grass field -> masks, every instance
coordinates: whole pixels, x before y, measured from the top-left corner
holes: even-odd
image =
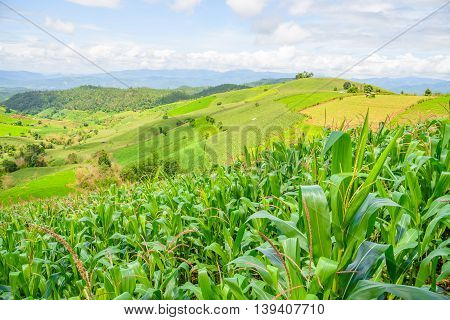
[[[74,169],[70,169],[43,175],[37,174],[38,178],[20,184],[4,191],[0,192],[0,203],[6,204],[9,203],[16,203],[25,200],[44,198],[55,196],[64,196],[75,190],[71,186],[75,180],[75,173]],[[32,174],[36,174],[34,171]]]
[[[348,96],[348,94],[335,92],[319,92],[315,93],[304,93],[283,98],[279,99],[279,101],[285,104],[291,110],[296,111],[300,111],[304,109],[313,105],[321,103],[334,99]]]
[[[430,119],[450,116],[449,112],[450,102],[450,95],[445,95],[434,98],[425,100],[414,105],[403,112],[396,117],[399,122],[411,122],[424,121]]]
[[[188,103],[182,106],[173,109],[168,112],[169,117],[170,116],[175,116],[182,115],[188,113],[206,108],[217,98],[214,96],[209,96],[207,97],[201,98]]]
[[[424,98],[417,96],[387,95],[378,95],[374,98],[368,98],[361,95],[357,96],[347,97],[341,100],[340,99],[324,103],[320,105],[303,110],[302,113],[308,117],[307,123],[318,125],[323,125],[335,127],[339,127],[344,121],[351,125],[355,125],[362,122],[368,109],[369,111],[369,121],[375,125],[389,118],[392,119],[399,114],[406,110],[407,107]]]
[[[8,124],[0,123],[0,136],[7,136],[18,137],[27,135],[29,131],[33,129],[32,127],[24,126],[17,126],[12,124]]]

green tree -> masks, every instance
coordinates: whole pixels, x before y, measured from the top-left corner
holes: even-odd
[[[350,89],[352,85],[350,82],[346,81],[343,85],[343,88],[346,90]]]
[[[300,79],[309,78],[313,77],[314,75],[312,72],[304,71],[300,73],[299,72],[296,76],[296,79]]]
[[[358,88],[354,86],[351,86],[347,91],[347,93],[358,93]]]
[[[365,84],[364,87],[364,93],[369,94],[373,92],[374,91],[373,86],[369,84]]]
[[[112,164],[108,154],[105,150],[100,150],[102,151],[97,152],[97,158],[98,158],[97,162],[99,166],[106,168],[110,168]]]
[[[5,172],[10,173],[18,170],[18,166],[17,165],[14,161],[6,159],[7,160],[3,160],[2,165]]]
[[[46,166],[45,157],[45,149],[43,145],[41,144],[29,144],[25,146],[25,147],[21,152],[21,156],[23,157],[25,164],[28,167],[44,167]]]
[[[432,92],[429,88],[425,90],[425,96],[431,96],[432,94]]]

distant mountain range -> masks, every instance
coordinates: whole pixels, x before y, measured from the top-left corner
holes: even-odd
[[[197,87],[204,87],[215,86],[223,84],[243,84],[260,81],[264,78],[267,83],[274,79],[287,78],[294,79],[295,73],[257,72],[249,70],[239,70],[224,72],[219,72],[207,70],[126,70],[124,71],[111,72],[111,76],[107,74],[69,75],[55,74],[51,75],[21,71],[0,71],[0,87],[23,87],[36,90],[51,89],[66,89],[76,87],[83,85],[91,85],[107,87],[125,87],[125,85],[132,87],[148,87],[158,89],[172,89],[184,86]]]
[[[248,85],[253,86],[286,81],[295,78],[295,73],[261,72],[246,70],[238,70],[223,72],[197,69],[193,70],[180,69],[176,70],[128,70],[111,72],[111,76],[105,73],[89,74],[45,74],[22,71],[0,71],[0,87],[7,88],[20,88],[21,92],[25,88],[33,90],[67,89],[85,85],[90,85],[106,87],[125,87],[125,85],[132,87],[148,87],[158,89],[173,89],[185,86],[194,87],[209,87],[225,84]],[[430,88],[433,92],[450,93],[450,81],[438,79],[413,77],[393,78],[379,78],[353,79],[353,80],[367,83],[399,93],[403,91],[409,93],[423,94],[426,89]]]
[[[401,91],[406,93],[423,94],[428,88],[434,92],[445,93],[450,93],[450,81],[443,80],[439,79],[425,78],[413,77],[404,77],[402,78],[379,78],[357,79],[353,79],[356,81],[363,82],[384,88],[397,93],[401,93]]]

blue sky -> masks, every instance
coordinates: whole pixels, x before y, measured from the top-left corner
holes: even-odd
[[[300,70],[310,70],[322,75],[335,76],[397,34],[446,2],[435,0],[336,0],[100,0],[0,0],[107,70],[197,68],[223,71],[237,69],[294,72]],[[346,77],[391,76],[423,76],[449,79],[450,72],[450,4],[442,10],[347,74]],[[93,73],[99,71],[0,3],[0,70],[24,70],[51,73]]]

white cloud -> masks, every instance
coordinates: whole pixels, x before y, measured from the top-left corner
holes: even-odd
[[[296,23],[291,21],[292,22],[285,22],[280,24],[274,29],[272,33],[265,35],[260,36],[257,38],[258,42],[263,43],[272,43],[284,45],[288,45],[297,44],[309,36],[310,36],[310,32],[304,29]]]
[[[313,2],[312,0],[292,0],[289,7],[289,13],[293,15],[302,15],[308,12],[308,9],[312,6]]]
[[[74,32],[75,28],[74,24],[68,21],[64,21],[56,18],[56,19],[46,16],[44,21],[45,25],[45,26],[54,31],[69,34]]]
[[[349,9],[353,10],[357,12],[368,13],[384,13],[384,14],[389,12],[394,8],[393,4],[380,2],[376,1],[378,2],[371,2],[373,3],[368,2],[362,3],[359,6],[358,3],[354,3],[349,6]]]
[[[116,8],[119,7],[121,0],[66,0],[68,1],[77,4],[85,6],[96,7],[112,8]]]
[[[96,25],[92,24],[83,24],[79,26],[81,28],[86,30],[95,31],[103,31],[104,29]]]
[[[172,5],[171,8],[176,11],[180,11],[184,12],[191,13],[193,12],[194,8],[200,4],[202,0],[175,0]]]
[[[107,70],[117,70],[147,68],[152,69],[206,69],[222,71],[238,69],[249,69],[263,71],[273,71],[294,72],[300,70],[310,70],[317,74],[334,77],[356,62],[357,58],[347,54],[323,54],[304,52],[293,46],[284,46],[271,50],[241,51],[235,52],[201,51],[184,53],[165,49],[157,49],[135,43],[124,43],[106,43],[85,47],[71,46]],[[98,72],[96,68],[82,60],[71,51],[55,43],[47,44],[37,41],[24,43],[0,43],[0,69],[10,69],[16,66],[30,71],[45,72],[81,73]],[[431,77],[449,79],[450,69],[450,55],[441,54],[423,57],[410,53],[391,56],[376,54],[343,76],[347,78],[358,77],[391,77],[410,76]]]
[[[227,5],[234,11],[238,14],[243,17],[250,17],[255,16],[262,12],[267,3],[267,0],[226,0]]]

